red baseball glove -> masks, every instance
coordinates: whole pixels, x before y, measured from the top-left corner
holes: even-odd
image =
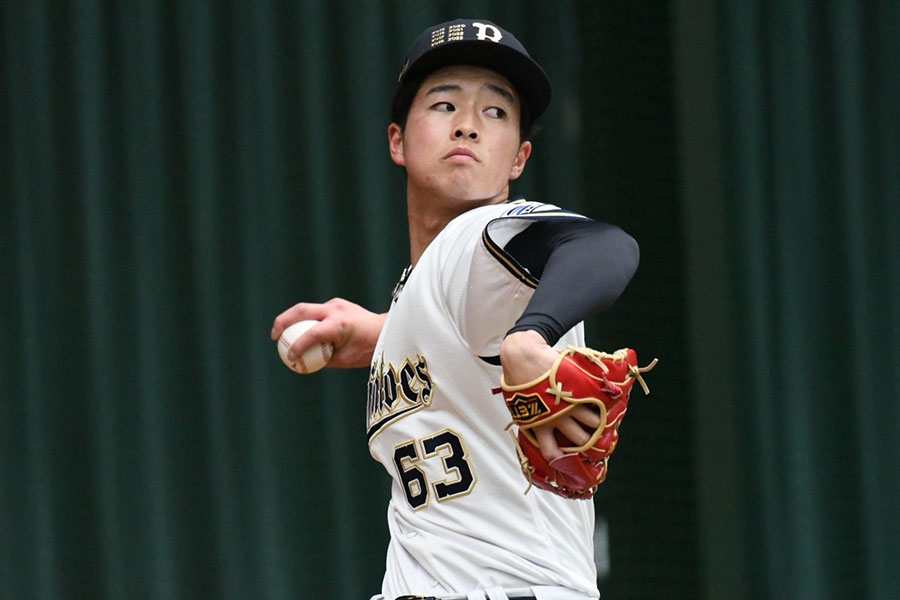
[[[647,395],[649,390],[641,375],[656,366],[656,358],[646,367],[638,367],[636,353],[631,349],[621,349],[610,354],[587,348],[570,347],[561,353],[553,367],[539,379],[523,385],[507,386],[501,377],[501,389],[514,424],[518,426],[518,434],[515,438],[523,472],[532,485],[568,498],[590,499],[607,476],[607,461],[618,443],[618,429],[626,412],[632,386],[636,380]],[[592,433],[590,440],[582,446],[576,446],[557,429],[554,434],[564,455],[549,462],[543,457],[532,428],[553,422],[574,409],[577,405],[589,405],[601,415],[601,423]]]

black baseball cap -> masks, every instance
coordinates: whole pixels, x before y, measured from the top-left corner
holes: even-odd
[[[423,31],[412,45],[397,81],[398,89],[402,88],[405,82],[426,76],[433,71],[448,65],[467,64],[487,67],[505,76],[512,83],[528,105],[532,119],[536,119],[546,110],[551,98],[551,85],[544,71],[512,33],[487,20],[481,19],[458,19],[430,27]]]

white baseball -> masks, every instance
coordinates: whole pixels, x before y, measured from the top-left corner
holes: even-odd
[[[284,364],[294,371],[301,374],[309,374],[321,370],[330,360],[333,353],[333,344],[324,342],[307,349],[300,357],[293,361],[288,358],[288,352],[294,341],[310,328],[320,322],[315,320],[305,320],[293,324],[285,329],[277,343],[278,353]]]

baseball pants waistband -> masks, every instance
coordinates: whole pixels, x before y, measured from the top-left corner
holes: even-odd
[[[527,588],[504,590],[500,588],[491,588],[487,590],[482,590],[465,593],[446,594],[437,596],[403,595],[394,600],[535,600],[536,597],[531,589]]]
[[[406,595],[395,598],[395,600],[455,600],[453,599],[465,600],[465,597],[461,596],[440,597],[428,596],[418,596]],[[535,596],[531,595],[523,596],[516,595],[518,596],[507,596],[507,600],[535,600]]]

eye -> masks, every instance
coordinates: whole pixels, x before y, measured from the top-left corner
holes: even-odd
[[[505,118],[507,114],[505,110],[501,108],[497,107],[491,107],[486,109],[485,113],[494,118],[501,119]]]
[[[451,103],[447,102],[438,102],[432,106],[432,109],[441,112],[451,112],[455,111],[455,107]]]

